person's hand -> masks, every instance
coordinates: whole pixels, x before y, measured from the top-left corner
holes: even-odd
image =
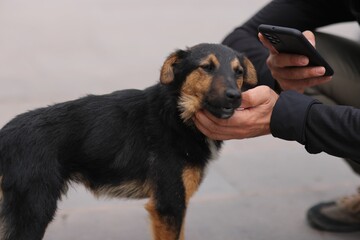
[[[270,70],[272,75],[277,81],[283,90],[294,90],[303,93],[305,88],[313,86],[327,82],[332,78],[328,76],[324,76],[325,72],[325,68],[321,66],[308,66],[309,60],[306,56],[291,54],[282,53],[278,53],[274,47],[270,43],[260,32],[258,37],[265,47],[269,49],[269,56],[266,63]],[[315,47],[315,38],[314,34],[310,31],[303,32],[305,37],[309,40],[311,44]]]
[[[265,135],[270,133],[270,121],[273,108],[279,96],[270,88],[266,86],[260,86],[242,93],[242,100],[241,109],[237,110],[231,118],[227,119],[219,119],[205,111],[200,111],[196,113],[194,119],[193,119],[196,126],[202,133],[211,139],[216,140],[242,139]]]

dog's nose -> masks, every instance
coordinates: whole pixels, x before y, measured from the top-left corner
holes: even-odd
[[[234,89],[227,89],[225,92],[226,97],[230,100],[236,100],[240,99],[241,96],[239,91]]]

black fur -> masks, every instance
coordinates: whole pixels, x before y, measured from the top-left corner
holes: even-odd
[[[19,115],[3,127],[0,132],[0,172],[3,197],[1,205],[1,240],[41,240],[47,227],[56,212],[57,202],[66,191],[68,183],[72,181],[83,183],[95,192],[100,191],[104,186],[108,189],[113,189],[125,183],[136,183],[136,187],[144,188],[144,191],[126,188],[113,193],[113,196],[139,198],[152,196],[156,200],[156,209],[160,216],[164,216],[169,225],[174,227],[178,239],[186,206],[185,201],[185,191],[181,172],[187,165],[204,169],[211,156],[209,140],[193,126],[179,117],[181,113],[178,104],[181,88],[189,73],[198,68],[197,64],[202,57],[214,51],[221,56],[232,53],[229,49],[216,45],[203,45],[202,47],[176,52],[177,60],[171,66],[174,71],[174,81],[168,84],[157,84],[144,90],[124,90],[101,96],[90,95],[79,99],[35,110]],[[218,150],[221,145],[221,141],[213,141]]]

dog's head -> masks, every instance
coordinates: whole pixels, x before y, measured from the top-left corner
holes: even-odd
[[[241,89],[244,82],[254,86],[257,82],[256,74],[253,64],[242,54],[240,54],[228,47],[218,44],[200,44],[185,50],[179,50],[171,54],[166,60],[161,70],[160,82],[165,85],[174,85],[179,89],[180,95],[178,105],[181,112],[181,117],[185,122],[192,118],[195,112],[201,109],[205,109],[218,118],[228,118],[232,116],[234,112],[241,104]]]

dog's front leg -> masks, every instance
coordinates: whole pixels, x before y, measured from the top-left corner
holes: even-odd
[[[174,165],[168,166],[168,162],[163,162],[161,166],[155,168],[153,190],[149,201],[145,207],[149,213],[152,227],[153,237],[154,240],[176,240],[181,239],[181,231],[186,208],[186,195],[184,185],[182,179],[182,167]]]
[[[181,238],[180,234],[182,226],[182,222],[184,213],[185,212],[185,208],[180,209],[179,207],[171,206],[166,204],[166,205],[159,204],[157,200],[151,198],[149,202],[147,203],[146,208],[149,213],[152,227],[153,237],[154,240],[179,240],[177,239],[183,240],[183,235]]]
[[[202,168],[186,167],[182,169],[181,174],[168,175],[167,180],[165,181],[158,181],[156,188],[146,207],[150,215],[151,223],[152,223],[153,239],[158,240],[171,240],[176,239],[184,240],[184,220],[187,206],[191,197],[197,190],[200,184],[203,174]],[[174,177],[181,175],[181,178]]]

